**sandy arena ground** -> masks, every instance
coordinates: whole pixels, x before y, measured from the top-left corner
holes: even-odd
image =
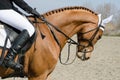
[[[120,80],[120,37],[102,37],[102,39],[96,44],[95,49],[90,60],[86,61],[82,61],[77,58],[73,64],[69,65],[64,65],[60,64],[60,62],[59,61],[55,69],[51,75],[50,76],[50,80]],[[63,55],[62,54],[62,59],[64,62],[67,56],[66,53],[67,55],[66,46],[62,53]],[[71,56],[73,57],[70,57],[70,61],[72,61],[75,56],[75,48],[73,47],[72,46],[71,53],[72,51]],[[12,79],[4,79],[7,80],[26,80],[28,79],[23,79],[15,78],[17,79],[10,78]]]

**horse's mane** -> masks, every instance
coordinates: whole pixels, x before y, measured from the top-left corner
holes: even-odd
[[[44,14],[47,16],[57,13],[62,12],[68,10],[76,10],[74,9],[79,10],[85,10],[92,13],[93,14],[97,15],[98,14],[93,11],[85,7],[79,6],[76,6],[72,7],[66,7],[54,10],[50,11]]]

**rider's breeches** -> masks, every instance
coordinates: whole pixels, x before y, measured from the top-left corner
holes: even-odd
[[[17,12],[11,9],[6,10],[8,9],[4,10],[0,10],[0,21],[1,21],[17,29],[21,31],[25,29],[28,31],[30,38],[32,36],[35,31],[34,27],[28,20],[25,16],[23,16]]]

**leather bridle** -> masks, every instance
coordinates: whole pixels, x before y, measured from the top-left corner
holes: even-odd
[[[64,63],[61,61],[61,51],[62,49],[61,49],[61,46],[59,41],[51,27],[52,27],[60,33],[65,36],[69,41],[68,42],[69,44],[74,44],[74,45],[81,46],[85,48],[89,46],[93,46],[92,42],[96,36],[99,30],[102,27],[103,28],[105,27],[101,25],[100,23],[98,27],[91,30],[83,33],[81,33],[83,35],[93,31],[96,30],[95,32],[89,40],[85,39],[84,40],[88,41],[89,44],[86,46],[79,44],[79,42],[77,42],[65,34],[65,33],[45,19],[45,17],[41,15],[41,18],[44,23],[48,25],[48,27],[50,30],[55,40],[59,46],[60,48],[60,56],[59,59],[60,59],[60,63],[64,64],[64,65],[66,65],[66,63],[68,62],[68,60],[67,61],[65,61],[65,63]],[[84,51],[84,52],[82,52],[83,53],[84,59],[86,59],[85,55],[86,55],[86,53],[91,52],[91,51]],[[73,61],[70,63],[71,64]],[[76,52],[76,53],[78,53]],[[77,49],[78,50],[78,49]],[[68,51],[69,52],[69,51]],[[69,54],[69,53],[68,53]],[[75,59],[74,60],[75,60]],[[68,64],[69,64],[69,63]]]
[[[93,43],[92,43],[98,32],[101,27],[104,28],[104,26],[100,25],[98,27],[88,31],[83,33],[78,33],[82,35],[83,35],[93,31],[95,31],[93,35],[92,35],[90,39],[80,39],[89,43],[88,44],[88,45],[85,46],[80,44],[77,46],[82,46],[82,48],[86,48],[90,46],[93,47]],[[85,51],[82,53],[87,53],[92,52],[92,50],[90,51]],[[81,52],[81,51],[80,50],[80,52]]]

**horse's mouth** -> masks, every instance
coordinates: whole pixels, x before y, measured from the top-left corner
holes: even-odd
[[[89,60],[90,58],[90,57],[85,55],[88,53],[83,53],[79,52],[78,54],[77,52],[77,57],[83,61]]]

